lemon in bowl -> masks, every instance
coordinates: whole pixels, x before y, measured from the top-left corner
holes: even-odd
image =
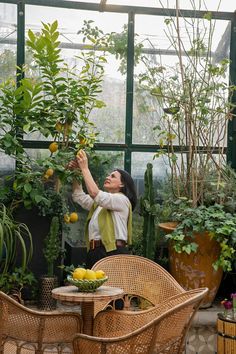
[[[67,281],[71,284],[77,287],[78,291],[81,292],[94,292],[103,284],[108,280],[108,278],[105,274],[105,272],[101,270],[99,271],[94,271],[90,269],[78,268],[76,268],[72,273],[72,274],[67,276]]]

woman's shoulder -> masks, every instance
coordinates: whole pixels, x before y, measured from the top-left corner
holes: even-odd
[[[124,194],[121,192],[117,193],[113,193],[116,194],[117,198],[118,198],[129,207],[131,203],[130,202],[129,198]]]
[[[117,199],[124,201],[129,202],[129,198],[123,193],[122,192],[118,192],[112,193],[100,190],[99,191],[95,199],[97,198],[102,199],[107,199],[105,198],[111,199],[109,198],[114,199],[115,199],[119,200]]]

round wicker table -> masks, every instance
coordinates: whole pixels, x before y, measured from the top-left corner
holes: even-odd
[[[83,333],[91,335],[93,334],[94,305],[95,301],[107,300],[107,302],[121,298],[124,294],[123,289],[109,286],[102,286],[98,288],[95,292],[79,292],[76,286],[64,286],[56,288],[52,290],[52,297],[60,301],[71,303],[80,303],[81,307],[81,313],[83,321]]]

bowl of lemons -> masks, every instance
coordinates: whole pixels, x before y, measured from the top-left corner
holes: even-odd
[[[90,269],[80,268],[75,268],[73,272],[69,275],[67,277],[67,281],[71,284],[77,287],[78,291],[81,292],[95,292],[97,288],[98,288],[108,280],[108,278],[103,270],[98,270],[94,271]]]

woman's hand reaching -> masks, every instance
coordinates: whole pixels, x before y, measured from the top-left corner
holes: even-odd
[[[69,165],[69,168],[78,168],[81,172],[83,176],[85,184],[86,184],[87,190],[89,194],[92,198],[95,198],[99,191],[99,189],[94,180],[90,172],[88,165],[88,159],[86,154],[84,150],[80,150],[77,154],[75,161],[71,161],[68,165]]]
[[[71,170],[80,169],[79,165],[77,161],[77,159],[73,159],[75,160],[71,160],[66,166],[67,169]]]
[[[80,150],[77,154],[76,159],[76,163],[77,161],[78,166],[81,170],[81,171],[89,169],[88,168],[88,159],[86,154],[84,150]]]

